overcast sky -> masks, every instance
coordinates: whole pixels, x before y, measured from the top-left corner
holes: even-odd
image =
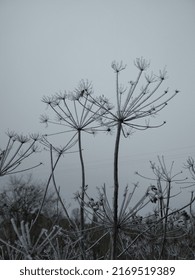
[[[61,90],[73,90],[82,78],[92,81],[95,94],[103,94],[114,102],[115,92],[115,76],[110,66],[113,60],[122,61],[127,64],[127,68],[121,75],[122,80],[127,86],[128,81],[136,77],[137,71],[133,63],[134,59],[142,56],[151,61],[150,69],[156,72],[166,66],[169,78],[162,87],[162,91],[168,87],[172,93],[176,89],[181,91],[158,116],[159,123],[166,120],[167,124],[162,128],[135,133],[131,139],[122,142],[120,154],[120,178],[122,186],[140,180],[134,176],[134,171],[138,170],[145,175],[149,169],[149,160],[155,160],[157,155],[164,155],[169,164],[173,159],[176,163],[176,172],[181,169],[183,163],[189,155],[195,157],[195,82],[195,0],[72,0],[0,0],[0,135],[1,143],[5,143],[6,139],[5,132],[9,129],[24,134],[34,132],[46,133],[55,129],[50,126],[46,131],[44,125],[40,124],[39,116],[45,112],[46,106],[41,101],[42,95],[51,95]],[[112,173],[114,136],[105,136],[98,135],[95,139],[87,137],[84,152],[87,168],[87,180],[91,191],[106,182],[109,189],[112,185]],[[76,154],[64,159],[57,171],[58,182],[66,195],[67,201],[79,187],[80,181],[80,172],[78,158]],[[49,173],[46,162],[50,155],[38,154],[45,162],[45,167],[36,171],[37,178],[46,179]]]

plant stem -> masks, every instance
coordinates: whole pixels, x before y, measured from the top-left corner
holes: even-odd
[[[166,207],[165,218],[164,230],[163,237],[162,245],[159,259],[163,259],[165,257],[164,254],[166,241],[167,233],[167,225],[169,210],[170,195],[171,185],[171,181],[168,181],[167,199],[167,203]]]
[[[122,122],[119,122],[117,127],[117,131],[115,144],[114,157],[114,185],[113,210],[113,226],[112,245],[112,259],[116,259],[117,253],[117,245],[118,227],[118,192],[119,188],[118,171],[118,157],[119,153],[120,139],[122,126]]]
[[[82,151],[81,136],[81,131],[79,128],[78,132],[78,136],[79,154],[81,166],[81,175],[82,179],[81,184],[81,197],[80,214],[80,225],[81,235],[83,238],[84,228],[84,207],[85,189],[85,169],[83,157]],[[85,258],[83,254],[84,254],[84,250],[83,245],[84,247],[83,240],[81,240],[82,253],[82,257],[83,259]]]

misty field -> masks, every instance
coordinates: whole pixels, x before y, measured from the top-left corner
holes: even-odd
[[[1,183],[0,202],[0,259],[37,259],[45,260],[62,259],[81,259],[85,260],[122,259],[142,260],[175,259],[180,260],[195,259],[195,213],[194,208],[195,163],[192,157],[187,158],[182,171],[175,171],[174,162],[167,164],[165,158],[158,156],[156,162],[150,162],[150,167],[153,175],[149,178],[138,172],[135,173],[141,181],[145,180],[147,189],[141,193],[138,199],[134,197],[140,182],[126,186],[122,186],[119,179],[119,169],[120,163],[119,156],[123,138],[137,137],[146,130],[157,129],[166,125],[166,121],[158,123],[154,119],[178,94],[180,90],[175,90],[171,93],[168,88],[160,90],[167,77],[166,67],[157,74],[147,73],[150,63],[142,57],[133,61],[138,75],[126,87],[120,84],[120,76],[127,66],[122,63],[114,61],[111,65],[116,81],[115,101],[114,105],[105,95],[95,96],[92,84],[87,80],[81,80],[77,87],[71,92],[59,92],[51,96],[44,96],[42,100],[50,114],[41,114],[40,121],[47,127],[60,127],[59,131],[55,132],[51,131],[42,135],[34,134],[25,136],[8,130],[6,146],[0,148],[0,177],[9,177],[8,181]],[[94,196],[89,195],[83,146],[83,134],[94,135],[101,133],[103,137],[110,133],[115,139],[113,150],[113,196],[108,195],[106,185],[102,180],[102,185],[94,190]],[[77,207],[70,211],[65,204],[59,187],[56,183],[56,168],[61,159],[66,160],[66,154],[77,153],[81,171],[80,185],[74,196]],[[25,179],[21,175],[25,173],[30,174],[34,168],[39,168],[43,163],[35,163],[30,166],[26,164],[27,160],[43,150],[48,152],[50,160],[50,167],[48,179],[43,183],[35,183],[32,175]],[[189,201],[177,209],[172,205],[172,200],[179,199],[187,189],[189,196]],[[143,211],[147,205],[152,205],[152,211],[143,215]],[[56,145],[56,139],[61,140],[63,145]],[[118,199],[122,194],[122,200]]]

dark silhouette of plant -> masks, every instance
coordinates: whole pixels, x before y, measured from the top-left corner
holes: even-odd
[[[76,144],[77,140],[74,140],[74,136],[69,139],[65,146],[60,148],[58,147],[53,146],[48,140],[47,137],[43,136],[41,137],[40,143],[44,146],[46,150],[48,149],[50,153],[51,168],[51,172],[49,178],[48,178],[44,193],[37,215],[31,227],[31,229],[34,224],[35,226],[36,221],[38,218],[44,206],[46,197],[51,180],[53,181],[56,193],[63,209],[65,213],[67,218],[71,225],[71,223],[67,210],[63,203],[57,187],[55,181],[54,172],[60,159],[64,154],[69,153],[72,147]],[[53,156],[53,151],[57,154],[57,158],[56,159],[54,163]]]
[[[92,223],[93,227],[92,228],[93,232],[99,232],[98,236],[98,240],[94,240],[93,244],[87,250],[91,249],[96,246],[97,243],[102,242],[103,239],[107,238],[107,251],[103,253],[105,253],[108,259],[110,258],[112,253],[112,232],[114,221],[113,210],[108,198],[106,190],[105,184],[101,189],[98,189],[99,193],[99,197],[98,201],[93,198],[88,196],[86,188],[86,196],[88,200],[85,203],[85,211],[88,218]],[[136,190],[139,184],[135,184],[133,189],[130,193],[128,186],[124,189],[123,198],[119,211],[118,224],[118,242],[120,248],[124,248],[124,239],[129,238],[129,231],[133,226],[133,221],[138,212],[146,206],[150,201],[147,192],[135,203],[133,203],[133,197]],[[81,198],[78,192],[75,197],[78,201],[80,205],[81,202]]]
[[[166,123],[164,122],[159,125],[150,125],[150,118],[157,115],[157,113],[164,109],[168,102],[180,91],[176,90],[171,96],[167,97],[168,93],[168,89],[159,94],[158,90],[163,82],[166,78],[167,70],[159,71],[159,75],[149,74],[151,75],[145,74],[145,85],[138,89],[138,85],[141,80],[141,76],[143,76],[143,72],[147,70],[149,66],[149,62],[142,58],[137,58],[135,64],[139,71],[137,78],[131,82],[128,90],[119,84],[119,74],[127,67],[122,63],[113,62],[112,67],[116,75],[116,108],[112,105],[110,103],[108,99],[102,95],[98,98],[94,98],[90,92],[86,91],[82,92],[82,96],[89,101],[95,106],[105,112],[103,116],[99,115],[97,119],[100,123],[108,132],[115,128],[116,128],[116,136],[114,152],[114,186],[113,209],[114,222],[113,229],[113,242],[112,249],[113,247],[112,258],[115,259],[117,255],[118,221],[118,203],[119,181],[118,176],[119,154],[121,135],[122,134],[125,138],[131,135],[132,130],[143,130],[160,127]],[[85,109],[85,104],[82,103]],[[89,110],[93,113],[92,109]],[[140,121],[144,120],[144,122]]]
[[[30,170],[41,165],[43,163],[40,163],[34,166],[27,168],[25,168],[18,170],[18,167],[28,158],[33,154],[38,151],[38,147],[36,143],[37,143],[39,139],[39,135],[37,134],[32,134],[29,136],[19,135],[14,132],[8,132],[7,135],[9,139],[8,140],[6,145],[4,149],[0,148],[0,176],[2,176],[14,174]]]
[[[193,181],[193,183],[192,181],[189,185],[189,182],[187,187],[190,187],[195,185],[195,162],[193,158],[192,157],[188,157],[186,164],[184,164],[184,168],[189,170],[191,177]]]
[[[68,211],[64,204],[62,199],[58,188],[57,187],[56,181],[54,173],[55,169],[60,158],[64,153],[70,153],[69,149],[70,149],[76,144],[77,140],[74,140],[74,135],[69,141],[66,146],[62,149],[56,148],[51,145],[45,137],[43,137],[43,144],[47,146],[48,146],[49,143],[50,152],[51,170],[51,174],[48,181],[47,185],[48,187],[51,177],[53,182],[53,183],[57,196],[58,199],[64,212],[69,225],[70,229],[73,230],[72,235],[74,240],[74,244],[76,242],[80,248],[80,252],[78,255],[79,258],[81,256],[82,259],[85,259],[85,253],[83,243],[83,237],[81,233],[83,233],[78,227],[74,220],[71,219],[69,215]],[[57,158],[55,162],[54,163],[53,151],[57,152]],[[47,187],[45,192],[46,193],[47,191]],[[44,202],[44,198],[43,200],[42,204]]]
[[[170,167],[168,169],[163,156],[162,158],[158,157],[159,166],[154,163],[150,161],[151,167],[155,177],[154,179],[143,176],[136,172],[136,174],[146,179],[156,181],[156,186],[152,184],[148,191],[148,195],[152,203],[157,203],[156,211],[160,220],[162,221],[161,227],[160,227],[163,233],[163,237],[161,243],[161,247],[159,255],[159,259],[166,259],[166,253],[165,247],[167,240],[167,235],[169,227],[171,228],[170,220],[168,220],[169,215],[175,211],[171,211],[171,198],[175,197],[181,193],[181,191],[174,193],[171,192],[174,183],[185,183],[188,177],[182,178],[177,177],[183,173],[182,171],[173,174],[173,170],[174,162],[171,163]],[[193,199],[190,200],[193,201]]]
[[[103,116],[106,112],[102,108],[104,103],[93,111],[93,103],[89,102],[87,96],[91,95],[93,91],[91,84],[87,81],[82,80],[79,85],[72,93],[68,94],[65,92],[64,94],[60,93],[55,95],[51,97],[43,97],[42,101],[48,105],[52,109],[56,116],[56,120],[54,121],[50,120],[48,116],[44,115],[41,116],[41,122],[46,124],[51,123],[60,125],[64,127],[64,130],[58,133],[51,134],[47,134],[47,136],[62,133],[73,133],[73,138],[77,139],[78,143],[80,163],[81,163],[81,196],[82,198],[80,208],[80,223],[81,235],[83,234],[84,228],[84,197],[86,184],[85,175],[85,168],[83,156],[82,141],[81,133],[85,132],[90,134],[94,134],[101,126],[94,123],[99,115]],[[84,106],[80,107],[80,100],[85,93],[86,97],[84,101]]]
[[[194,157],[188,157],[187,161],[184,165],[184,168],[189,170],[189,172],[191,176],[192,182],[187,182],[187,186],[183,187],[184,188],[189,188],[195,186],[195,162],[193,158]],[[192,205],[190,205],[190,213],[192,218],[192,222],[194,226],[194,232],[192,233],[195,233],[195,213],[192,208]],[[194,190],[192,190],[191,193],[191,200],[193,199],[194,195]]]
[[[119,205],[119,192],[121,187],[119,180],[119,160],[121,139],[130,137],[134,131],[162,127],[166,122],[151,124],[151,118],[157,115],[179,91],[169,94],[168,88],[160,93],[160,88],[166,78],[166,68],[157,75],[145,73],[149,67],[149,62],[141,57],[135,60],[135,65],[138,71],[135,81],[130,81],[127,88],[121,85],[119,79],[122,72],[127,67],[122,62],[118,63],[114,61],[111,66],[116,76],[116,84],[115,105],[113,105],[105,95],[94,96],[92,85],[88,81],[81,80],[78,86],[70,93],[57,93],[50,97],[43,97],[43,101],[55,116],[51,118],[46,115],[41,115],[41,123],[57,125],[63,129],[41,136],[32,133],[29,137],[10,132],[7,134],[9,138],[6,147],[0,150],[0,176],[9,175],[26,171],[36,167],[41,164],[27,168],[19,168],[25,160],[38,150],[37,141],[49,152],[50,168],[48,179],[43,190],[41,186],[37,188],[29,182],[19,181],[11,177],[13,188],[4,190],[0,195],[0,259],[161,259],[194,259],[195,216],[192,207],[195,200],[194,191],[192,191],[189,203],[178,209],[173,208],[172,199],[182,193],[182,189],[194,186],[195,176],[195,166],[193,158],[189,157],[185,166],[189,171],[193,182],[188,182],[186,178],[177,177],[183,172],[173,173],[174,161],[168,168],[163,157],[158,157],[158,164],[150,162],[154,177],[148,178],[136,172],[140,177],[151,180],[151,184],[135,202],[134,195],[139,184],[133,184],[132,190],[127,186],[124,191],[122,200]],[[109,134],[115,134],[113,170],[113,199],[111,203],[104,186],[98,189],[98,194],[96,198],[88,195],[88,186],[86,182],[86,171],[84,162],[83,143],[83,132],[94,135],[99,131],[103,131]],[[81,183],[80,190],[75,194],[75,198],[80,207],[70,216],[61,196],[61,188],[57,185],[56,170],[58,164],[64,155],[75,152],[79,154],[81,169]],[[152,213],[140,216],[140,210],[150,203],[153,209]],[[62,147],[58,146],[52,136],[65,135]],[[56,192],[50,196],[48,191],[51,184]],[[76,151],[71,150],[78,142],[78,147]],[[178,184],[183,184],[178,191]],[[185,209],[189,206],[189,212]]]

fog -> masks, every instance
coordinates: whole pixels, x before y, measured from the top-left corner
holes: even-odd
[[[113,60],[124,62],[127,66],[120,76],[121,82],[126,86],[131,79],[135,79],[137,71],[133,61],[138,57],[142,56],[151,61],[150,70],[156,73],[165,66],[169,77],[161,87],[161,92],[168,88],[171,94],[177,89],[179,93],[153,121],[157,123],[168,122],[162,128],[137,131],[128,139],[123,139],[120,148],[120,171],[121,196],[124,188],[128,184],[131,190],[133,183],[140,181],[140,186],[137,191],[137,199],[151,182],[143,180],[134,175],[136,171],[148,176],[152,175],[149,160],[157,161],[157,155],[164,156],[168,166],[175,160],[175,174],[181,170],[188,156],[195,157],[195,120],[194,116],[195,90],[194,78],[195,68],[195,40],[194,36],[195,16],[195,2],[191,0],[166,0],[162,1],[154,0],[105,0],[69,0],[33,0],[0,0],[0,98],[0,129],[1,149],[6,144],[7,138],[5,133],[9,130],[25,134],[36,132],[41,134],[59,131],[57,127],[50,125],[47,129],[40,121],[40,115],[45,113],[51,115],[45,104],[41,100],[43,95],[49,96],[57,92],[66,90],[71,92],[76,87],[81,79],[87,79],[92,82],[95,95],[105,94],[114,104],[115,100],[115,75],[110,65]],[[100,187],[105,183],[112,195],[113,177],[113,156],[115,136],[100,133],[96,136],[84,135],[83,140],[83,153],[86,166],[86,182],[89,187],[90,195],[97,196],[96,187]],[[64,155],[56,171],[56,179],[66,203],[75,203],[73,199],[75,193],[80,187],[80,165],[77,153]],[[43,151],[31,158],[31,163],[44,162],[43,166],[33,171],[34,179],[43,181],[47,179],[50,173],[49,152]],[[189,199],[192,188],[183,192],[177,205],[181,205],[185,201]],[[60,135],[58,141],[63,145],[64,137]]]

